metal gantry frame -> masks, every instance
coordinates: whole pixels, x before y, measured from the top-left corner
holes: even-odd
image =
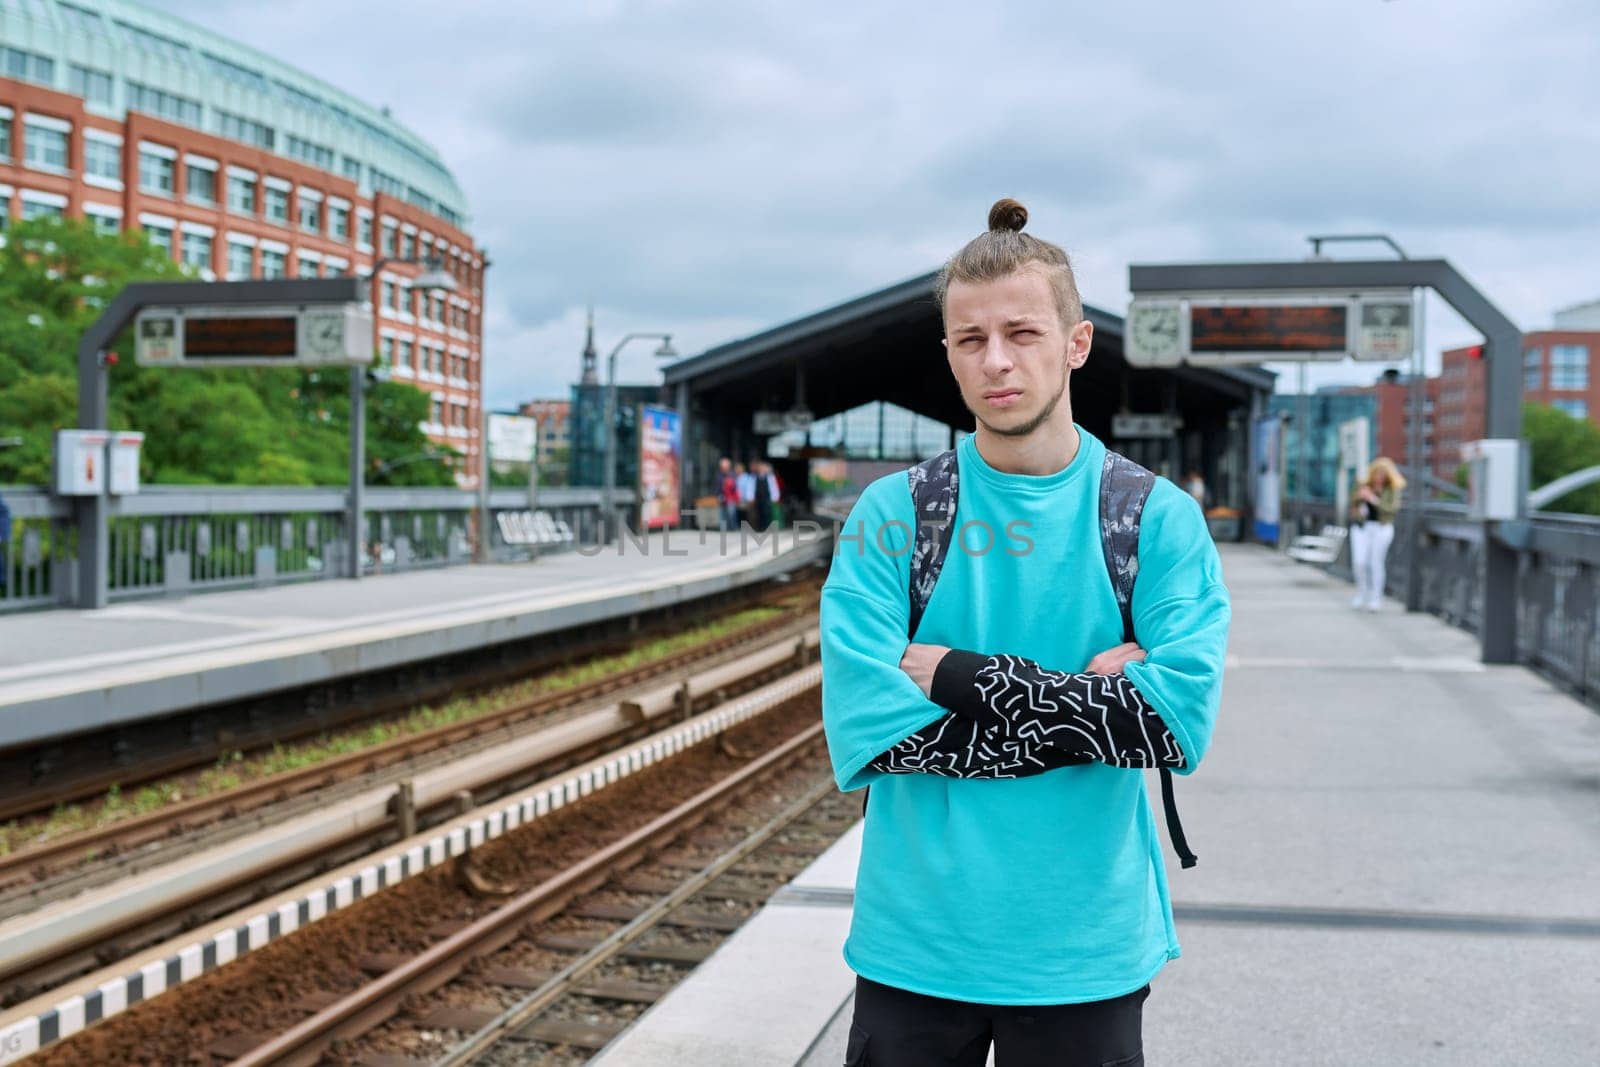
[[[1358,291],[1380,288],[1431,288],[1484,336],[1488,372],[1486,433],[1489,438],[1514,439],[1521,437],[1521,330],[1445,259],[1429,259],[1310,261],[1138,265],[1129,266],[1130,291],[1136,296],[1178,293],[1240,294],[1265,291]],[[1504,523],[1490,522],[1486,531],[1483,623],[1481,637],[1483,663],[1515,662],[1517,552],[1502,535]],[[1410,611],[1421,609],[1420,583],[1414,566],[1408,579],[1407,606]]]
[[[142,309],[159,306],[200,307],[251,305],[289,305],[305,307],[361,303],[366,299],[364,279],[354,277],[256,280],[231,282],[137,282],[127,285],[81,337],[78,348],[78,429],[108,430],[108,349]],[[105,608],[108,597],[108,493],[104,487],[97,495],[75,498],[74,515],[79,538],[77,605],[85,609]],[[353,509],[359,508],[361,487],[359,478],[351,487]],[[365,366],[351,365],[351,375],[357,380],[364,374]],[[365,431],[358,421],[352,434]],[[351,564],[359,568],[359,558]]]

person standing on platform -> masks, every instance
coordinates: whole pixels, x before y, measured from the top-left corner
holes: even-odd
[[[1369,467],[1365,477],[1355,488],[1352,501],[1352,523],[1349,537],[1356,590],[1351,606],[1358,610],[1379,611],[1386,584],[1386,557],[1394,537],[1394,520],[1400,506],[1400,498],[1406,483],[1393,460],[1388,457],[1378,457]]]
[[[1157,825],[1143,785],[1145,768],[1191,773],[1206,752],[1217,716],[1230,606],[1218,555],[1197,504],[1176,483],[1155,478],[1142,511],[1130,612],[1137,644],[1128,642],[1108,571],[1098,504],[1106,446],[1073,421],[1068,379],[1089,357],[1092,339],[1067,256],[1056,245],[1022,234],[1026,209],[1003,199],[990,212],[989,228],[947,262],[937,281],[948,365],[977,427],[957,447],[959,485],[950,547],[927,608],[909,639],[910,533],[917,519],[907,472],[882,477],[865,489],[840,532],[821,600],[822,704],[830,757],[841,790],[870,788],[846,959],[858,977],[846,1064],[898,1067],[984,1064],[991,1044],[1000,1067],[1142,1064],[1142,1011],[1152,978],[1179,953]]]
[[[730,532],[738,529],[739,513],[739,496],[737,482],[730,457],[723,456],[719,462],[718,494],[720,526],[722,531]]]
[[[763,532],[771,526],[773,506],[776,501],[776,487],[768,465],[763,461],[757,461],[754,465],[754,483],[752,488],[754,517],[753,528],[758,532]]]
[[[753,511],[755,495],[755,475],[743,464],[737,464],[736,469],[736,487],[738,495],[740,523],[753,523],[754,517]]]
[[[0,496],[0,594],[4,593],[8,586],[11,563],[9,554],[11,529],[12,523],[11,513],[2,496]]]

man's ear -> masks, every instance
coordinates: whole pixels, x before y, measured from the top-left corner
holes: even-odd
[[[1067,362],[1070,369],[1080,369],[1086,362],[1092,346],[1093,324],[1087,320],[1081,320],[1069,334],[1067,346]]]

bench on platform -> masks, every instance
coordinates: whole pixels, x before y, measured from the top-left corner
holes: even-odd
[[[504,544],[512,546],[529,547],[537,550],[572,546],[575,542],[574,532],[565,520],[553,517],[546,511],[500,511],[494,516]]]
[[[1313,535],[1301,535],[1293,541],[1287,550],[1289,556],[1299,561],[1317,564],[1331,564],[1339,558],[1348,539],[1348,531],[1345,526],[1329,525],[1322,526],[1320,533]]]

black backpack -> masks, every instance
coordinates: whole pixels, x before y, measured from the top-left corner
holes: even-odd
[[[956,449],[948,450],[909,469],[908,475],[917,521],[910,567],[910,608],[908,637],[913,637],[934,589],[950,547],[957,505],[959,482]],[[1125,641],[1134,641],[1131,598],[1138,571],[1138,544],[1142,511],[1157,477],[1150,471],[1107,448],[1100,484],[1099,509],[1104,558],[1122,618]],[[1176,809],[1170,769],[1159,769],[1163,806],[1171,842],[1184,868],[1194,867],[1198,860],[1188,846]]]

